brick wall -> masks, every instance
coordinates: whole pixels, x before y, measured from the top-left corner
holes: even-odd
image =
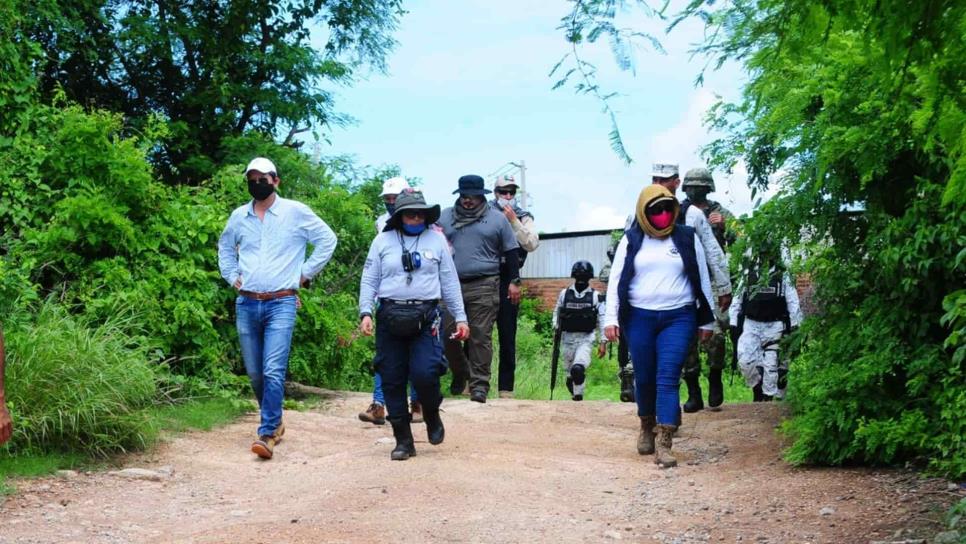
[[[549,279],[543,278],[541,279],[524,279],[522,284],[524,292],[524,296],[537,299],[541,307],[546,310],[552,311],[556,304],[557,298],[561,290],[573,284],[573,279],[569,278]],[[602,293],[606,293],[606,285],[594,278],[591,282],[592,287]]]

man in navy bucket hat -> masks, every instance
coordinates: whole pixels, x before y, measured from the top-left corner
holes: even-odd
[[[443,211],[439,222],[453,250],[453,259],[460,282],[463,300],[471,333],[465,347],[458,341],[448,338],[455,330],[455,323],[450,315],[446,315],[447,337],[444,350],[454,376],[449,390],[454,394],[460,394],[468,384],[471,401],[485,403],[490,387],[490,372],[493,354],[492,333],[499,307],[500,270],[501,260],[505,260],[505,271],[517,282],[512,283],[507,298],[517,304],[520,298],[518,244],[512,228],[504,214],[487,204],[484,196],[492,191],[485,188],[484,179],[478,175],[464,175],[458,179],[458,189],[453,192],[460,195],[453,206]]]

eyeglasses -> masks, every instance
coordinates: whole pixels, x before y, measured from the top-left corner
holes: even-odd
[[[495,193],[499,194],[508,195],[515,195],[517,191],[515,190],[517,189],[507,188],[497,188],[496,190],[495,188]]]
[[[669,201],[661,201],[651,205],[646,208],[646,214],[657,214],[665,212],[673,212],[675,206],[673,202]]]

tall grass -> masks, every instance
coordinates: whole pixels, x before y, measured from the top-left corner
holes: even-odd
[[[515,397],[525,399],[549,399],[552,349],[552,335],[549,330],[549,316],[531,315],[537,312],[532,309],[519,317],[517,337],[517,363],[515,377]],[[594,354],[587,374],[584,398],[588,400],[606,400],[619,401],[620,385],[617,375],[619,369],[615,345],[612,358],[607,354],[602,360]],[[736,375],[732,385],[729,370],[724,374],[725,400],[729,403],[752,402],[752,394],[740,374]],[[562,360],[558,369],[557,384],[554,394],[554,400],[571,400],[565,384],[566,376]],[[702,353],[702,391],[706,403],[708,388],[706,375],[708,370],[705,357]],[[681,386],[681,402],[687,399],[686,386]],[[493,373],[495,377],[499,357],[494,356]]]
[[[72,315],[54,303],[45,303],[32,322],[18,325],[7,331],[6,387],[8,404],[15,423],[15,433],[7,448],[10,453],[29,454],[56,452],[76,452],[94,456],[104,456],[115,452],[144,447],[156,437],[157,426],[145,409],[152,404],[158,394],[157,375],[149,360],[148,347],[138,342],[139,336],[130,330],[131,320],[120,313],[101,324],[90,324],[83,317]]]

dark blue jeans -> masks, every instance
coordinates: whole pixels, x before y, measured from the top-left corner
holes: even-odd
[[[236,323],[245,366],[252,388],[260,407],[260,425],[256,433],[260,436],[273,434],[281,422],[285,381],[292,337],[296,316],[296,296],[291,296],[261,301],[238,296],[236,300]]]
[[[635,377],[636,397],[639,416],[656,415],[658,424],[677,425],[679,412],[679,387],[681,371],[691,342],[697,331],[696,309],[692,304],[672,310],[656,311],[632,308],[626,330]]]
[[[431,413],[437,410],[442,400],[440,389],[440,376],[446,372],[447,368],[443,358],[443,344],[439,335],[443,333],[437,319],[435,328],[432,324],[427,325],[419,334],[411,338],[399,338],[390,333],[385,319],[380,319],[377,314],[376,325],[377,371],[381,376],[388,416],[392,420],[408,418],[409,414],[406,396],[407,381],[416,392],[425,412]]]

